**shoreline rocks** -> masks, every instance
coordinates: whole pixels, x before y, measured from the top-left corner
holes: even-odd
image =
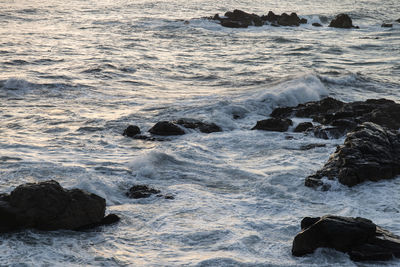
[[[292,254],[295,256],[302,256],[312,253],[318,248],[322,247],[331,248],[349,254],[351,260],[356,261],[377,261],[390,260],[394,257],[400,258],[400,237],[395,235],[388,231],[378,226],[368,219],[357,217],[358,218],[336,216],[330,215],[324,215],[326,216],[313,218],[305,217],[301,222],[301,227],[302,231],[295,236],[292,247]]]
[[[318,171],[313,175],[306,178],[305,185],[309,187],[314,187],[323,186],[326,190],[328,186],[321,179],[326,178],[330,180],[338,179],[339,182],[350,187],[366,181],[376,181],[384,179],[391,179],[400,174],[400,132],[391,130],[370,122],[367,122],[360,125],[352,132],[348,133],[343,145],[339,146],[336,150],[330,157],[327,163]]]
[[[56,181],[52,180],[38,183],[29,183],[21,185],[16,188],[9,194],[2,194],[0,198],[0,232],[7,232],[30,228],[42,230],[55,230],[62,229],[75,230],[88,229],[98,226],[115,222],[119,220],[118,216],[114,215],[105,217],[105,210],[106,206],[105,199],[94,194],[78,189],[73,189],[69,190],[62,188]]]
[[[349,15],[343,13],[338,15],[330,22],[329,27],[340,28],[341,28],[347,29],[354,28],[358,29],[359,27],[353,25],[352,20]]]

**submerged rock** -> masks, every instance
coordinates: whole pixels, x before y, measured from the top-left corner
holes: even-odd
[[[177,119],[176,123],[186,128],[191,129],[199,129],[201,132],[206,133],[220,132],[223,130],[219,126],[213,123],[206,123],[195,119],[183,118],[182,118],[178,120]]]
[[[384,23],[380,26],[386,28],[390,28],[393,27],[393,24],[388,23]]]
[[[146,185],[133,185],[126,194],[129,198],[138,199],[143,198],[147,198],[155,194],[157,194],[157,197],[163,197],[166,199],[173,199],[175,198],[171,195],[162,195],[160,190],[152,188]]]
[[[326,215],[327,216],[313,218],[307,217],[302,220],[301,225],[302,231],[294,237],[292,248],[292,254],[295,256],[302,256],[313,252],[320,247],[332,248],[341,252],[348,253],[351,259],[355,261],[391,260],[394,257],[400,257],[400,237],[396,236],[388,231],[381,228],[368,219],[357,217],[357,218]]]
[[[358,27],[353,25],[352,22],[352,20],[349,15],[345,14],[339,14],[330,22],[329,27],[342,28],[358,28]]]
[[[309,150],[320,147],[326,147],[326,144],[320,144],[316,143],[318,144],[309,144],[300,146],[300,150]]]
[[[306,178],[305,185],[311,187],[315,187],[323,185],[322,177],[332,180],[336,179],[341,183],[348,186],[352,186],[367,181],[376,181],[384,179],[390,179],[400,174],[400,132],[387,129],[371,122],[367,122],[360,125],[352,132],[348,134],[343,145],[339,146],[333,155],[331,155],[328,161],[321,170],[317,171],[317,173]]]
[[[158,122],[148,131],[152,134],[165,136],[172,135],[183,135],[186,133],[181,128],[174,123],[167,121],[160,121],[162,122]]]
[[[273,131],[284,132],[288,130],[289,126],[291,126],[293,124],[291,120],[289,119],[273,118],[268,119],[259,121],[258,120],[256,126],[253,127],[252,130],[258,130]]]
[[[75,230],[83,228],[88,228],[104,224],[103,222],[106,204],[103,198],[94,194],[89,193],[79,189],[75,189],[67,190],[63,188],[55,181],[44,181],[46,182],[24,184],[19,186],[8,195],[3,195],[0,200],[0,232],[5,232],[28,228],[33,228],[41,230],[49,230],[66,229]]]
[[[319,23],[312,23],[312,26],[317,27],[321,27],[323,26]]]

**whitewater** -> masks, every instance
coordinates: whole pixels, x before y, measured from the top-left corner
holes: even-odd
[[[328,96],[344,101],[354,101],[385,97],[400,103],[400,24],[393,21],[400,18],[400,2],[396,0],[333,1],[319,0],[304,1],[168,0],[109,1],[105,0],[38,1],[4,0],[0,2],[0,193],[8,193],[22,183],[56,180],[65,188],[81,188],[104,197],[107,202],[107,212],[118,214],[122,218],[118,224],[83,232],[30,230],[0,235],[0,266],[319,266],[400,266],[400,261],[353,263],[346,254],[329,249],[319,249],[313,254],[302,257],[292,257],[291,250],[293,238],[300,230],[300,220],[306,216],[336,215],[366,218],[400,236],[400,179],[365,183],[351,188],[332,182],[331,190],[324,192],[304,186],[304,179],[321,168],[344,138],[325,140],[292,131],[296,124],[309,119],[296,119],[288,132],[250,131],[258,120],[266,119],[273,109],[318,100]],[[203,18],[235,9],[258,14],[294,12],[309,22],[298,27],[250,27],[246,29],[230,29]],[[121,135],[128,125],[138,125],[144,133],[159,121],[193,118],[219,125],[223,131],[209,134],[187,129],[187,134],[162,141],[135,140]],[[173,200],[154,197],[134,200],[124,194],[135,184],[146,184],[174,197]],[[339,13],[347,13],[361,29],[336,29],[328,27],[329,21]],[[304,145],[317,143],[326,145],[306,151],[299,149]],[[381,28],[382,22],[393,23],[393,28]],[[313,22],[321,23],[323,27],[312,27]]]

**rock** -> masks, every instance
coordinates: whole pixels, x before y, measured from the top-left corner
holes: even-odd
[[[385,23],[384,23],[380,26],[382,27],[389,28],[393,27],[393,24]]]
[[[269,12],[266,16],[264,15],[260,18],[264,21],[267,21],[273,23],[273,22],[277,22],[277,21],[280,16],[275,14],[273,13],[275,12],[270,11]]]
[[[360,125],[352,132],[347,134],[344,144],[338,147],[333,155],[331,155],[327,163],[315,174],[306,178],[305,185],[311,187],[315,187],[323,185],[322,177],[332,180],[336,179],[341,183],[348,186],[352,186],[367,181],[377,181],[383,179],[390,179],[400,174],[400,132],[387,129],[371,122],[367,122]]]
[[[182,135],[186,133],[180,128],[180,127],[175,124],[171,122],[165,121],[160,121],[162,122],[158,122],[148,131],[152,134],[165,136],[172,135]]]
[[[342,28],[356,28],[352,23],[352,21],[349,15],[345,14],[339,14],[330,22],[329,27]]]
[[[277,23],[282,26],[299,26],[301,21],[299,17],[298,17],[296,13],[291,13],[291,15],[289,15],[285,13],[284,13],[278,18]]]
[[[300,24],[307,24],[308,22],[308,20],[304,18],[301,18],[300,20]]]
[[[312,23],[312,26],[317,27],[321,27],[323,26],[319,23]]]
[[[261,17],[255,14],[253,14],[247,13],[241,10],[235,10],[233,12],[229,11],[225,13],[225,18],[222,18],[217,14],[211,19],[220,21],[221,25],[225,27],[236,28],[246,28],[249,26],[262,26],[264,23],[261,18]]]
[[[309,129],[312,128],[313,128],[313,124],[310,122],[301,122],[303,123],[299,123],[294,130],[294,132],[304,132]]]
[[[259,121],[258,120],[256,126],[253,127],[252,130],[258,130],[273,131],[284,132],[288,130],[289,126],[291,126],[293,124],[291,120],[289,119],[272,118],[268,119]]]
[[[331,135],[337,138],[354,129],[358,124],[365,122],[372,122],[391,129],[400,129],[400,105],[391,100],[383,99],[369,99],[363,102],[359,101],[349,103],[345,103],[329,97],[318,101],[314,101],[299,105],[295,107],[287,107],[277,108],[271,113],[271,117],[278,118],[289,118],[294,117],[311,118],[316,122],[328,127],[317,126],[313,129],[315,135],[325,139]]]
[[[79,189],[75,189],[67,190],[63,188],[55,181],[46,181],[38,183],[29,183],[19,186],[11,192],[9,196],[0,200],[0,212],[1,216],[0,227],[0,232],[5,232],[28,228],[33,228],[43,230],[47,230],[68,229],[73,230],[92,225],[101,225],[101,221],[104,219],[105,207],[105,199],[98,196]]]
[[[309,145],[304,145],[300,146],[300,150],[309,150],[319,147],[324,147],[327,145],[325,144],[307,144]]]
[[[142,198],[147,198],[154,194],[158,194],[162,191],[146,186],[148,185],[135,185],[130,188],[128,193],[126,195],[131,198],[137,199]]]
[[[193,129],[198,129],[202,132],[204,133],[221,132],[222,130],[219,126],[213,123],[206,123],[195,119],[183,118],[182,118],[178,120],[177,119],[176,123],[186,128]]]
[[[400,19],[398,19],[395,21],[400,23]]]
[[[312,218],[307,217],[303,219],[301,223],[302,231],[294,237],[292,248],[292,254],[295,256],[301,256],[312,253],[319,247],[331,248],[349,254],[350,258],[355,261],[391,260],[394,257],[400,257],[400,238],[396,236],[388,231],[381,228],[368,219],[357,217],[357,218],[326,215],[322,217]]]
[[[136,135],[141,133],[140,128],[138,126],[134,125],[130,125],[124,130],[123,135],[125,136],[132,137]]]

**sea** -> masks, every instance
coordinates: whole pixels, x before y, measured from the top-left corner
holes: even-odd
[[[367,182],[350,188],[332,181],[331,189],[325,192],[303,186],[305,178],[321,168],[344,138],[324,140],[307,134],[293,132],[293,127],[309,119],[296,119],[287,133],[251,130],[258,120],[266,119],[274,108],[297,105],[329,96],[347,102],[380,97],[400,102],[400,22],[400,4],[398,0],[286,1],[264,0],[133,0],[79,0],[59,1],[0,0],[0,193],[9,193],[19,184],[55,180],[66,188],[80,188],[101,196],[107,200],[107,213],[114,213],[121,217],[120,223],[82,232],[28,230],[0,235],[0,266],[316,266],[400,266],[400,259],[383,262],[352,262],[347,254],[324,248],[304,257],[293,257],[291,251],[293,238],[300,230],[302,217],[328,214],[366,218],[400,236],[400,178],[376,182]],[[268,25],[243,29],[226,28],[205,18],[235,9],[262,15],[271,10],[277,14],[295,12],[309,22],[298,27],[274,27]],[[172,120],[190,118],[218,124],[224,131],[207,134],[188,128],[185,135],[164,137],[164,141],[138,140],[121,135],[128,125],[138,125],[145,134],[157,121]],[[155,196],[143,199],[131,199],[126,196],[128,189],[135,184],[145,184],[173,197],[173,201]],[[340,13],[348,13],[360,30],[328,28],[329,21]],[[320,143],[326,146],[304,151],[300,146]],[[393,24],[393,28],[381,28],[383,22]],[[324,27],[311,26],[316,21]]]

